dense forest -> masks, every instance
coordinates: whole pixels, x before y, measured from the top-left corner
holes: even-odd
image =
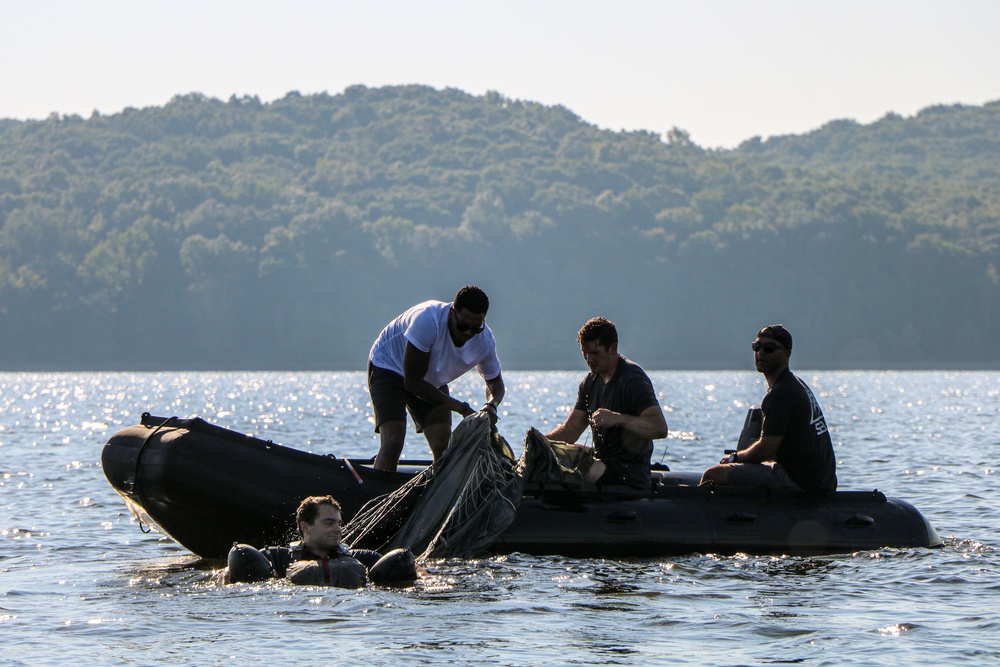
[[[462,284],[480,284],[491,296],[490,322],[507,369],[582,368],[574,333],[587,317],[604,314],[619,324],[622,351],[649,368],[751,368],[749,344],[758,326],[780,320],[797,336],[793,366],[817,368],[1000,367],[1000,105],[931,107],[908,119],[891,113],[869,126],[839,119],[805,135],[750,139],[734,150],[705,150],[676,128],[666,135],[600,130],[562,107],[418,86],[371,88],[356,85],[337,95],[289,95],[268,104],[251,97],[216,100],[195,94],[179,96],[161,107],[31,121],[0,120],[0,369],[362,369],[371,343],[387,321],[412,304],[430,298],[449,300]]]

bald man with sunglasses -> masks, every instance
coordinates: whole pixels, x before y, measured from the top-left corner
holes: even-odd
[[[800,489],[813,493],[833,492],[837,489],[836,460],[824,415],[810,388],[789,370],[789,360],[792,349],[792,336],[782,324],[763,326],[752,344],[757,372],[763,373],[768,385],[768,392],[761,405],[764,418],[759,439],[744,450],[736,452],[704,472],[700,484],[708,484]]]
[[[404,446],[407,410],[413,420],[417,431],[425,435],[435,460],[444,453],[450,439],[452,411],[465,417],[476,412],[470,405],[450,396],[448,384],[475,366],[486,384],[486,403],[483,408],[496,423],[497,408],[504,396],[505,389],[493,334],[485,322],[490,300],[485,292],[477,286],[466,286],[459,290],[453,302],[427,301],[414,306],[397,317],[384,328],[371,348],[368,366],[368,383],[373,405],[376,432],[380,434],[380,449],[373,466],[378,470],[395,471]]]

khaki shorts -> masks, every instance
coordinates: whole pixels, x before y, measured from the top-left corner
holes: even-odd
[[[772,489],[800,489],[798,485],[792,481],[783,467],[776,462],[762,463],[738,463],[727,466],[728,473],[727,486],[765,487]]]

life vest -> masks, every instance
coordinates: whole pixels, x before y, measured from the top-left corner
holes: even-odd
[[[229,581],[233,583],[262,581],[273,578],[286,578],[293,583],[301,585],[331,586],[343,588],[362,588],[369,579],[376,585],[398,585],[411,583],[417,578],[415,558],[408,549],[396,549],[383,556],[377,552],[366,550],[350,550],[342,545],[339,552],[330,557],[320,557],[307,551],[301,543],[297,542],[287,547],[270,547],[260,550],[245,544],[234,544],[228,555]]]

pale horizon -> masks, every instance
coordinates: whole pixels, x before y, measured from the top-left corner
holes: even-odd
[[[850,119],[867,125],[890,113],[908,117],[931,105],[979,105],[1000,99],[1000,42],[991,34],[1000,22],[1000,4],[991,0],[844,2],[822,6],[785,0],[680,2],[622,1],[468,3],[434,0],[418,5],[398,1],[355,4],[309,0],[275,5],[260,1],[199,3],[181,0],[168,6],[115,0],[87,4],[61,0],[41,3],[9,0],[0,30],[0,54],[7,66],[0,71],[0,119],[43,119],[53,114],[89,116],[166,104],[174,96],[195,93],[222,99],[253,95],[268,103],[291,92],[337,94],[350,86],[424,85],[439,89],[456,88],[478,96],[493,90],[509,98],[565,107],[585,121],[610,130],[643,130],[663,135],[676,126],[705,148],[731,148],[750,138],[806,133],[834,120]]]

